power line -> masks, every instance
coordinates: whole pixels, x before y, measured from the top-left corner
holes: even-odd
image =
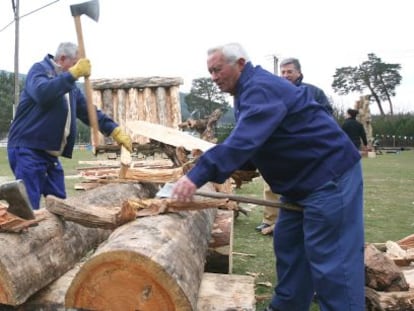
[[[49,3],[43,6],[25,14],[19,17],[19,19],[23,19],[22,18],[32,14],[49,6],[61,0],[56,0],[54,1]],[[15,20],[13,20],[10,22],[5,26],[1,29],[0,28],[0,33],[2,32],[15,22]],[[12,0],[13,11],[15,11],[15,8],[14,3]]]

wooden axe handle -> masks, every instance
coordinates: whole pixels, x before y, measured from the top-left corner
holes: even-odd
[[[239,202],[255,204],[263,206],[268,206],[293,211],[299,212],[303,212],[303,208],[297,205],[290,203],[284,203],[266,200],[253,198],[237,195],[218,192],[211,192],[207,191],[197,190],[195,194],[196,195],[213,198],[222,199],[226,199]]]
[[[92,146],[95,147],[99,144],[98,127],[97,114],[95,105],[93,104],[92,89],[91,83],[88,77],[84,77],[84,84],[86,96],[87,104],[88,116],[91,129],[92,139]],[[76,29],[78,44],[78,50],[80,58],[85,58],[86,56],[83,38],[82,28],[81,23],[80,16],[74,16],[75,25]]]

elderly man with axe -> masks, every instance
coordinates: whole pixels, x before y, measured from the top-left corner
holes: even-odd
[[[75,83],[80,77],[88,77],[91,72],[90,60],[83,58],[79,58],[78,46],[70,42],[64,42],[58,46],[55,56],[49,54],[41,61],[34,64],[28,72],[25,87],[21,94],[15,117],[11,125],[8,137],[8,154],[10,166],[16,178],[24,181],[33,209],[39,209],[41,196],[54,195],[60,198],[66,198],[63,169],[58,156],[71,158],[75,142],[77,128],[76,119],[80,119],[84,123],[90,126],[86,98]],[[118,126],[111,118],[95,108],[100,132],[106,136],[110,136],[118,143],[130,151],[132,150],[132,141],[129,135]]]
[[[266,311],[297,311],[308,310],[315,292],[321,311],[343,310],[352,311],[365,311],[364,287],[365,283],[364,270],[363,182],[359,152],[336,122],[314,98],[308,87],[297,87],[288,81],[252,64],[247,54],[239,43],[231,43],[209,49],[207,55],[207,66],[212,79],[222,91],[234,95],[234,107],[236,122],[234,129],[224,141],[207,150],[197,161],[194,167],[176,182],[171,196],[180,201],[191,201],[198,188],[209,181],[220,183],[225,181],[236,169],[247,168],[248,162],[257,168],[274,193],[279,193],[283,202],[295,203],[304,209],[300,212],[281,209],[273,237],[273,245],[276,256],[277,284],[272,298]]]

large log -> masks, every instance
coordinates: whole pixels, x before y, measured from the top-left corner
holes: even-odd
[[[36,214],[37,217],[44,217],[43,221],[39,222],[38,226],[30,228],[21,234],[0,233],[0,303],[13,306],[22,304],[30,296],[69,270],[84,256],[109,236],[110,230],[87,228],[72,222],[67,222],[43,209]]]
[[[250,305],[252,309],[246,307],[246,310],[253,310],[254,294],[254,278],[242,275],[233,275],[229,276],[217,273],[221,271],[226,274],[231,273],[232,236],[233,228],[233,211],[218,210],[213,226],[212,232],[212,236],[209,242],[208,253],[206,259],[205,272],[203,276],[198,295],[197,310],[226,310],[229,308],[239,308],[244,304]],[[82,261],[58,279],[29,298],[23,305],[19,306],[18,311],[49,311],[64,310],[65,306],[65,295],[69,287],[84,261]],[[212,256],[211,252],[220,254],[221,258],[217,258],[217,256]],[[211,267],[216,267],[215,271],[212,270]],[[243,291],[243,295],[238,294]],[[205,309],[208,305],[210,309]]]
[[[207,209],[200,211],[192,211],[167,214],[141,218],[120,227],[114,231],[111,235],[84,264],[74,279],[66,294],[65,305],[69,308],[81,308],[89,310],[138,310],[145,311],[196,310],[197,296],[203,273],[207,249],[212,227],[217,209]]]

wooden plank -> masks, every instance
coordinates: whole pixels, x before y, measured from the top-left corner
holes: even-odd
[[[254,292],[254,278],[250,276],[229,274],[204,273],[200,287],[197,304],[197,311],[226,311],[231,310],[256,311],[255,303],[256,304]]]
[[[126,126],[132,133],[141,135],[154,140],[177,147],[182,146],[190,151],[194,149],[198,149],[204,152],[214,146],[215,144],[209,142],[193,136],[184,132],[172,128],[157,124],[144,121],[127,121]]]

